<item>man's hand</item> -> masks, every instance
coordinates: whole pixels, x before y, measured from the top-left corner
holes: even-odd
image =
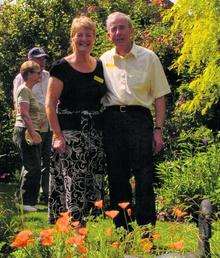
[[[153,139],[154,143],[153,141],[154,152],[157,153],[158,153],[163,149],[164,145],[163,137],[162,133],[162,129],[155,129],[153,135]]]

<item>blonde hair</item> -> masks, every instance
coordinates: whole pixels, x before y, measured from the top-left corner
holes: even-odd
[[[75,18],[74,18],[72,22],[70,33],[70,40],[72,48],[73,48],[72,43],[72,39],[77,32],[82,28],[84,28],[92,31],[95,36],[96,32],[96,23],[91,20],[92,19],[86,16],[80,16]]]
[[[30,60],[25,62],[21,65],[20,70],[20,71],[22,78],[25,80],[23,81],[27,81],[28,78],[28,74],[32,72],[39,71],[40,71],[40,67],[39,64],[38,64],[32,60]]]
[[[111,13],[107,18],[106,23],[107,30],[109,30],[110,24],[115,17],[119,17],[122,18],[128,22],[128,26],[131,28],[133,28],[132,22],[130,16],[125,14],[121,12],[115,12]]]

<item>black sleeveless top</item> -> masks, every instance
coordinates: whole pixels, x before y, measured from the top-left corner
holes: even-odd
[[[58,118],[60,122],[61,129],[74,129],[66,124],[69,124],[72,119],[76,120],[79,116],[73,114],[81,111],[98,111],[101,109],[101,105],[100,101],[107,91],[107,88],[104,80],[103,69],[101,61],[97,59],[97,64],[95,70],[91,72],[87,73],[83,73],[75,69],[63,58],[60,60],[55,62],[52,66],[50,72],[50,76],[56,77],[63,82],[63,89],[59,101],[57,113],[58,113]]]

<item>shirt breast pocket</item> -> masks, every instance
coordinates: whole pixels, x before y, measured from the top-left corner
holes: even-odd
[[[138,85],[140,85],[147,84],[146,79],[146,75],[143,71],[135,69],[133,72],[129,73],[127,77],[128,83],[130,86],[134,87],[138,87]]]

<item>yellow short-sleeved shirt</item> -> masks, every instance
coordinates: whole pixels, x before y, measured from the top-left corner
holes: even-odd
[[[115,48],[112,49],[104,53],[100,58],[103,63],[105,80],[108,87],[109,91],[102,100],[103,106],[118,105],[141,105],[150,108],[155,99],[170,93],[170,88],[165,75],[163,68],[157,55],[152,51],[140,46],[133,44],[131,51],[126,56],[122,57],[117,54]]]

